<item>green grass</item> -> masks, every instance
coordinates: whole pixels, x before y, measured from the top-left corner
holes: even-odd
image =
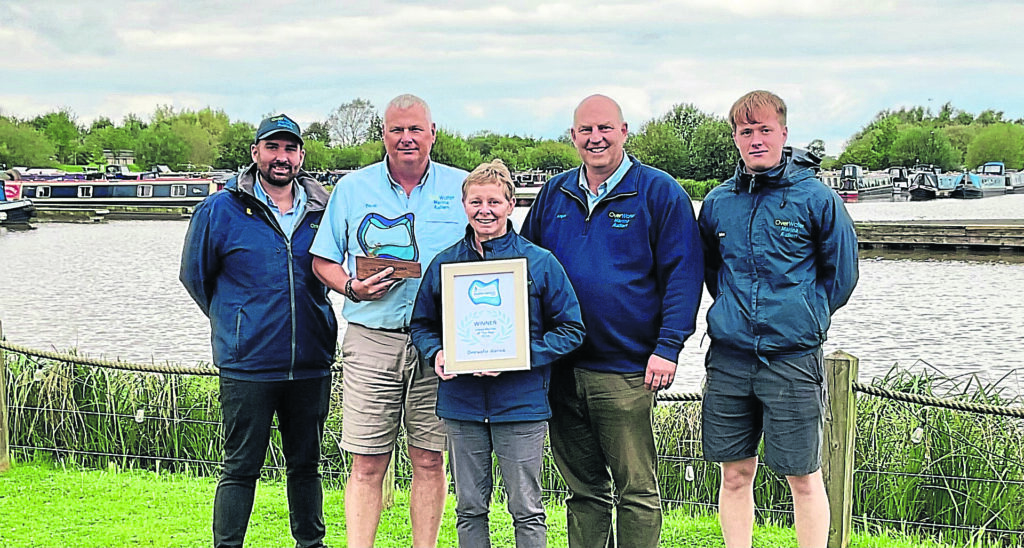
[[[215,478],[187,474],[118,469],[93,470],[38,461],[18,464],[0,476],[0,511],[4,524],[0,529],[0,546],[75,547],[143,546],[162,547],[204,547],[209,545]],[[271,480],[260,482],[246,545],[265,547],[293,545],[288,532],[288,516],[283,482]],[[666,513],[661,546],[672,547],[723,546],[716,516],[689,517],[680,511]],[[395,506],[383,512],[377,546],[408,546],[412,543],[408,522],[408,496],[398,491]],[[332,546],[345,546],[343,489],[325,490],[326,543]],[[864,548],[915,547],[941,548],[945,545],[910,536],[856,534],[851,546]],[[768,524],[755,528],[755,546],[795,546],[795,537],[791,529]],[[492,538],[494,546],[514,546],[511,518],[499,504],[492,508]],[[556,502],[548,503],[548,546],[566,546],[564,508]],[[439,539],[439,546],[457,546],[453,497],[449,497]]]
[[[866,517],[870,523],[898,523],[900,528],[960,545],[991,542],[1014,546],[1024,545],[1018,532],[1024,529],[1024,420],[968,413],[906,404],[881,398],[859,396],[852,515]],[[48,454],[75,451],[75,465],[104,470],[109,464],[198,475],[213,475],[222,454],[216,377],[130,373],[33,359],[7,353],[7,388],[12,445],[34,449],[20,450],[15,458],[30,458],[34,451]],[[719,467],[702,459],[699,403],[659,404],[654,412],[662,499],[683,516],[702,511],[699,506],[678,503],[714,504],[718,491]],[[875,384],[898,390],[996,404],[1020,405],[1021,398],[994,385],[982,385],[973,377],[948,378],[935,374],[910,374],[896,369]],[[340,490],[347,478],[350,456],[338,448],[341,428],[341,382],[337,377],[322,447],[323,467],[330,488]],[[785,480],[762,468],[755,483],[755,504],[781,525],[788,525],[793,502]],[[542,481],[545,489],[564,492],[565,486],[546,447]],[[403,449],[395,456],[398,488],[408,488],[411,466]],[[275,431],[266,465],[278,467],[283,463],[279,439]]]

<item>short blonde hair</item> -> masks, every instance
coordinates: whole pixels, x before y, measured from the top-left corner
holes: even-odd
[[[476,167],[467,177],[464,181],[462,187],[462,197],[464,201],[468,192],[468,188],[473,185],[494,184],[502,186],[505,196],[510,202],[514,199],[515,187],[510,172],[501,159],[495,159],[490,162],[483,163]]]
[[[756,120],[752,117],[756,111],[761,110],[774,111],[781,126],[786,127],[787,108],[783,100],[773,93],[763,90],[755,90],[744,95],[734,103],[730,110],[729,121],[734,132],[740,122],[752,124],[764,120]]]

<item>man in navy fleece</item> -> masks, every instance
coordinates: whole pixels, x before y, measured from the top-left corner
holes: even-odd
[[[567,503],[569,545],[575,547],[616,546],[616,532],[619,546],[658,546],[662,520],[652,419],[656,392],[673,384],[678,356],[686,338],[693,334],[702,288],[703,260],[695,216],[689,197],[672,177],[625,154],[622,147],[629,132],[618,104],[606,96],[594,95],[584,99],[576,109],[571,135],[584,165],[556,176],[545,184],[525,220],[521,234],[554,253],[564,267],[577,293],[587,331],[582,347],[567,357],[566,364],[553,373],[550,395],[552,406],[550,436],[555,462],[571,491]],[[618,496],[615,533],[612,529],[612,514]]]
[[[319,466],[321,442],[330,401],[331,385],[330,369],[336,349],[337,323],[326,288],[314,274],[309,249],[328,202],[328,193],[301,168],[304,157],[303,142],[298,124],[283,114],[262,120],[251,147],[252,163],[222,190],[206,198],[194,211],[185,240],[179,277],[189,294],[210,319],[214,362],[218,368],[224,442],[224,464],[214,497],[213,538],[214,547],[242,547],[251,514],[257,481],[266,457],[273,419],[276,413],[286,465],[290,526],[297,547],[322,547],[325,534]]]

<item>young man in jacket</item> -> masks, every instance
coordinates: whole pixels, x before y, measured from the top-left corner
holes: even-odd
[[[410,338],[409,326],[420,278],[394,279],[392,267],[360,279],[355,264],[357,256],[373,256],[429,264],[435,255],[459,239],[467,220],[460,202],[461,185],[467,172],[431,161],[430,153],[437,133],[426,102],[408,93],[392,99],[384,113],[385,160],[342,177],[331,196],[323,222],[310,252],[316,255],[313,265],[317,276],[346,299],[343,314],[348,323],[342,344],[344,380],[342,448],[353,454],[352,469],[345,495],[347,533],[350,546],[366,547],[374,544],[382,506],[382,482],[401,424],[405,424],[413,476],[410,497],[410,517],[414,547],[435,546],[448,487],[442,453],[445,447],[444,425],[435,413],[438,377],[419,367],[419,355]]]
[[[428,268],[420,288],[411,324],[413,341],[442,381],[438,389],[437,415],[445,420],[455,481],[457,526],[460,547],[490,547],[488,514],[493,490],[492,453],[496,456],[504,480],[518,548],[546,546],[546,518],[541,498],[541,474],[544,442],[551,413],[547,395],[552,365],[583,342],[583,328],[578,301],[563,269],[551,253],[517,235],[508,219],[515,205],[514,186],[509,171],[500,160],[479,165],[463,182],[462,199],[469,222],[464,238],[436,256]],[[455,375],[446,372],[443,346],[441,264],[526,258],[529,296],[530,369]]]
[[[301,169],[304,153],[299,125],[283,114],[262,120],[251,148],[253,163],[221,191],[213,194],[195,208],[185,240],[179,279],[210,321],[214,363],[220,370],[220,399],[225,440],[223,470],[217,486],[214,504],[213,533],[215,546],[242,546],[252,508],[255,489],[266,455],[273,418],[276,412],[286,464],[287,488],[292,536],[300,547],[322,547],[325,533],[319,465],[321,441],[329,405],[331,385],[330,367],[333,362],[337,336],[337,322],[324,286],[312,272],[312,257],[308,252],[328,199],[327,191]]]
[[[793,493],[797,539],[800,547],[826,546],[829,526],[828,503],[820,471],[825,398],[822,348],[833,313],[848,301],[858,279],[858,250],[852,222],[837,194],[815,178],[816,156],[787,147],[786,106],[780,98],[768,91],[754,91],[738,99],[729,113],[734,142],[742,158],[733,177],[709,193],[701,208],[699,224],[705,252],[705,282],[714,301],[708,312],[708,333],[712,341],[706,359],[707,378],[702,413],[704,458],[722,465],[719,507],[723,534],[728,547],[750,547],[754,515],[753,484],[757,466],[757,446],[763,434],[765,464],[787,479]]]
[[[674,380],[678,356],[685,340],[693,333],[702,289],[703,260],[693,207],[687,194],[672,177],[623,153],[628,130],[617,102],[598,94],[584,99],[575,111],[571,136],[584,164],[545,183],[523,224],[522,235],[552,252],[564,266],[579,299],[587,331],[582,347],[567,357],[565,367],[557,367],[552,377],[550,436],[555,461],[570,490],[567,506],[569,546],[586,548],[617,545],[612,529],[612,513],[618,495],[616,526],[619,546],[657,547],[662,521],[652,417],[656,391],[669,387]]]

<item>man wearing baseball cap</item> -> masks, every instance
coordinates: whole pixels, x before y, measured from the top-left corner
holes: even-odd
[[[284,114],[262,120],[251,148],[253,163],[225,186],[225,191],[212,194],[195,208],[186,237],[181,261],[180,280],[210,321],[214,363],[218,368],[224,439],[224,462],[214,501],[213,534],[214,546],[242,546],[253,505],[255,489],[267,451],[273,417],[277,415],[285,460],[291,533],[298,547],[322,547],[325,534],[319,464],[321,443],[331,392],[330,368],[336,348],[337,322],[324,286],[313,273],[309,249],[330,195],[301,168],[304,156],[300,127]]]

